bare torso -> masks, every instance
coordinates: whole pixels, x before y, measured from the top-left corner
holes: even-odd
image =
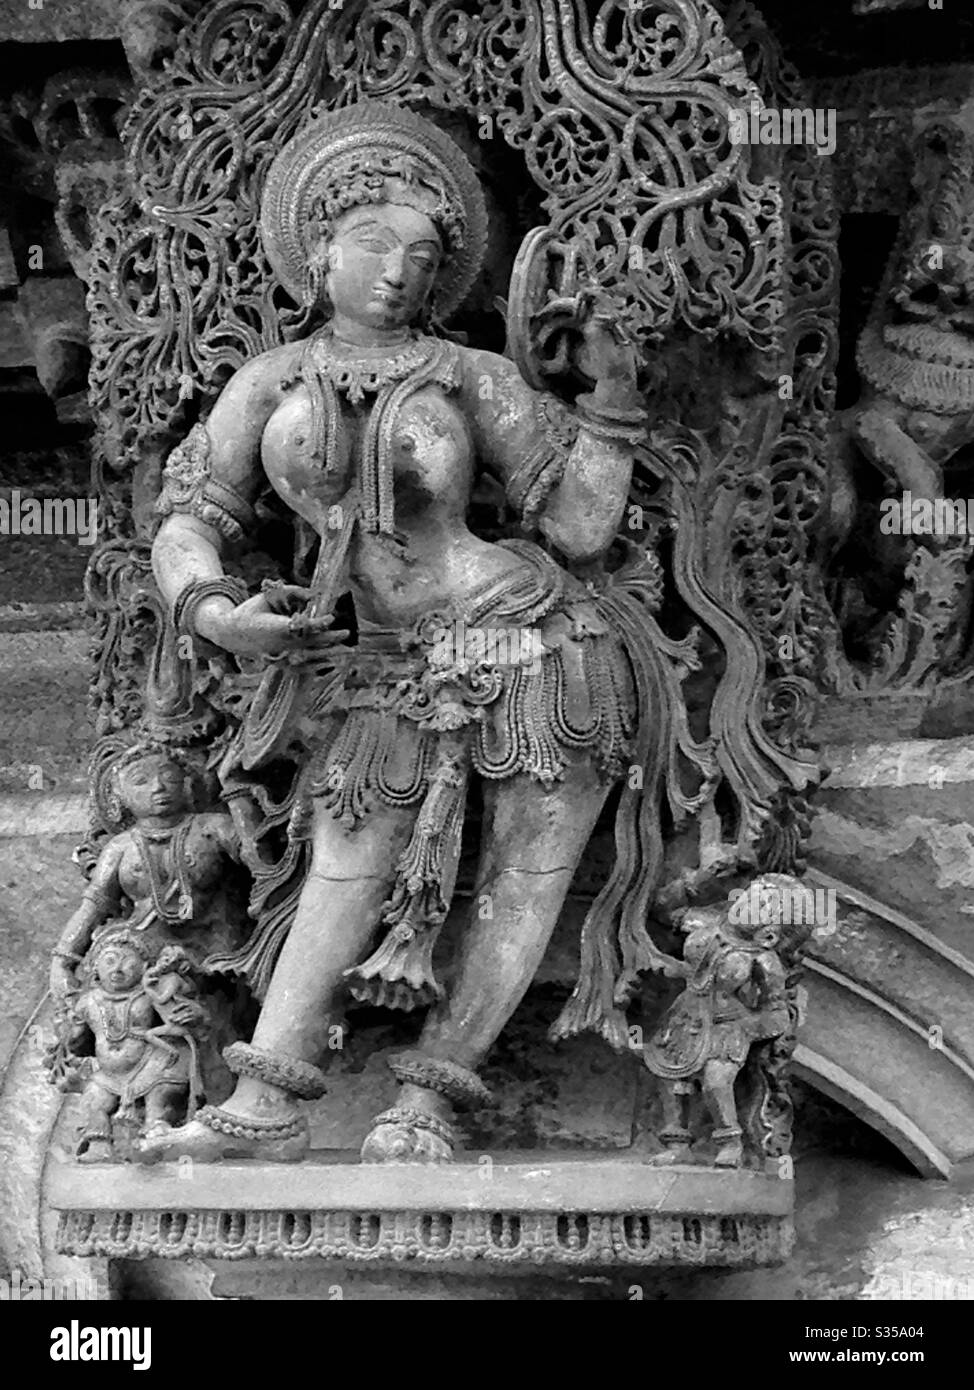
[[[358,617],[387,626],[402,626],[437,608],[462,607],[463,599],[477,589],[524,564],[511,551],[476,537],[465,524],[477,469],[473,446],[462,412],[439,387],[425,387],[406,400],[394,425],[393,467],[396,545],[359,529],[351,545],[349,574]],[[367,427],[370,406],[343,407],[346,428],[340,435],[339,456],[324,465],[310,455],[311,401],[303,383],[290,390],[268,420],[261,441],[261,458],[270,483],[289,506],[321,529],[320,520],[328,508],[341,505],[353,483],[355,448],[360,431]]]
[[[118,869],[119,886],[138,909],[152,905],[152,872],[157,883],[164,891],[177,881],[177,867],[174,861],[175,834],[162,838],[148,836],[143,842],[134,830],[126,833]],[[199,814],[194,816],[181,847],[187,878],[194,890],[198,890],[201,900],[218,885],[225,872],[223,862],[226,852],[219,833],[224,818],[212,815]],[[146,860],[146,851],[152,858],[151,872]],[[166,905],[175,909],[175,899]]]
[[[119,996],[96,988],[87,996],[84,1003],[84,1015],[96,1036],[95,1055],[99,1070],[107,1077],[117,1078],[123,1077],[142,1060],[146,1049],[145,1032],[156,1020],[154,1008],[148,997],[141,990]]]

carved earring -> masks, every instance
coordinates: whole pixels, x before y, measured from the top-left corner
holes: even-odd
[[[319,303],[323,286],[320,271],[314,260],[310,260],[305,272],[302,298],[304,306],[310,309],[315,307]]]
[[[331,266],[330,247],[321,246],[310,256],[304,279],[303,298],[305,308],[321,308],[326,317],[331,317],[332,306],[327,289],[327,277]]]

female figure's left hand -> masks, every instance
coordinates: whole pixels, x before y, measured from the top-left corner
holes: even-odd
[[[630,404],[637,398],[637,351],[617,319],[599,300],[594,291],[586,291],[583,302],[581,331],[583,342],[575,357],[576,366],[594,382],[594,396],[598,401]]]

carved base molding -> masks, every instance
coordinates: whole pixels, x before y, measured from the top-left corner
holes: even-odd
[[[86,1258],[329,1259],[355,1263],[410,1262],[414,1267],[477,1264],[589,1268],[668,1266],[754,1267],[778,1264],[788,1258],[793,1244],[793,1183],[773,1174],[683,1166],[662,1170],[634,1160],[523,1158],[512,1162],[489,1158],[431,1168],[314,1161],[293,1167],[252,1163],[188,1168],[172,1163],[147,1171],[121,1165],[57,1168],[51,1177],[51,1202],[59,1210],[58,1251]]]
[[[421,1264],[480,1261],[508,1264],[522,1261],[545,1266],[687,1266],[746,1267],[778,1264],[787,1258],[792,1244],[791,1222],[783,1218],[746,1216],[700,1217],[653,1213],[626,1215],[586,1211],[563,1214],[528,1212],[299,1212],[279,1210],[206,1212],[185,1211],[171,1212],[64,1213],[58,1227],[58,1253],[83,1257],[134,1258],[156,1257],[221,1259],[272,1258],[315,1258],[359,1262],[410,1261]]]

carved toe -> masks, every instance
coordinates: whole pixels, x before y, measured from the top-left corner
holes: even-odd
[[[722,1144],[715,1154],[714,1163],[715,1167],[736,1168],[741,1166],[743,1162],[743,1149],[742,1142],[738,1139]]]
[[[651,1166],[662,1167],[689,1163],[691,1159],[691,1151],[688,1145],[668,1147],[653,1156],[649,1161]]]
[[[83,1150],[78,1152],[77,1161],[84,1164],[103,1163],[112,1162],[114,1155],[110,1141],[100,1138],[89,1140]]]

